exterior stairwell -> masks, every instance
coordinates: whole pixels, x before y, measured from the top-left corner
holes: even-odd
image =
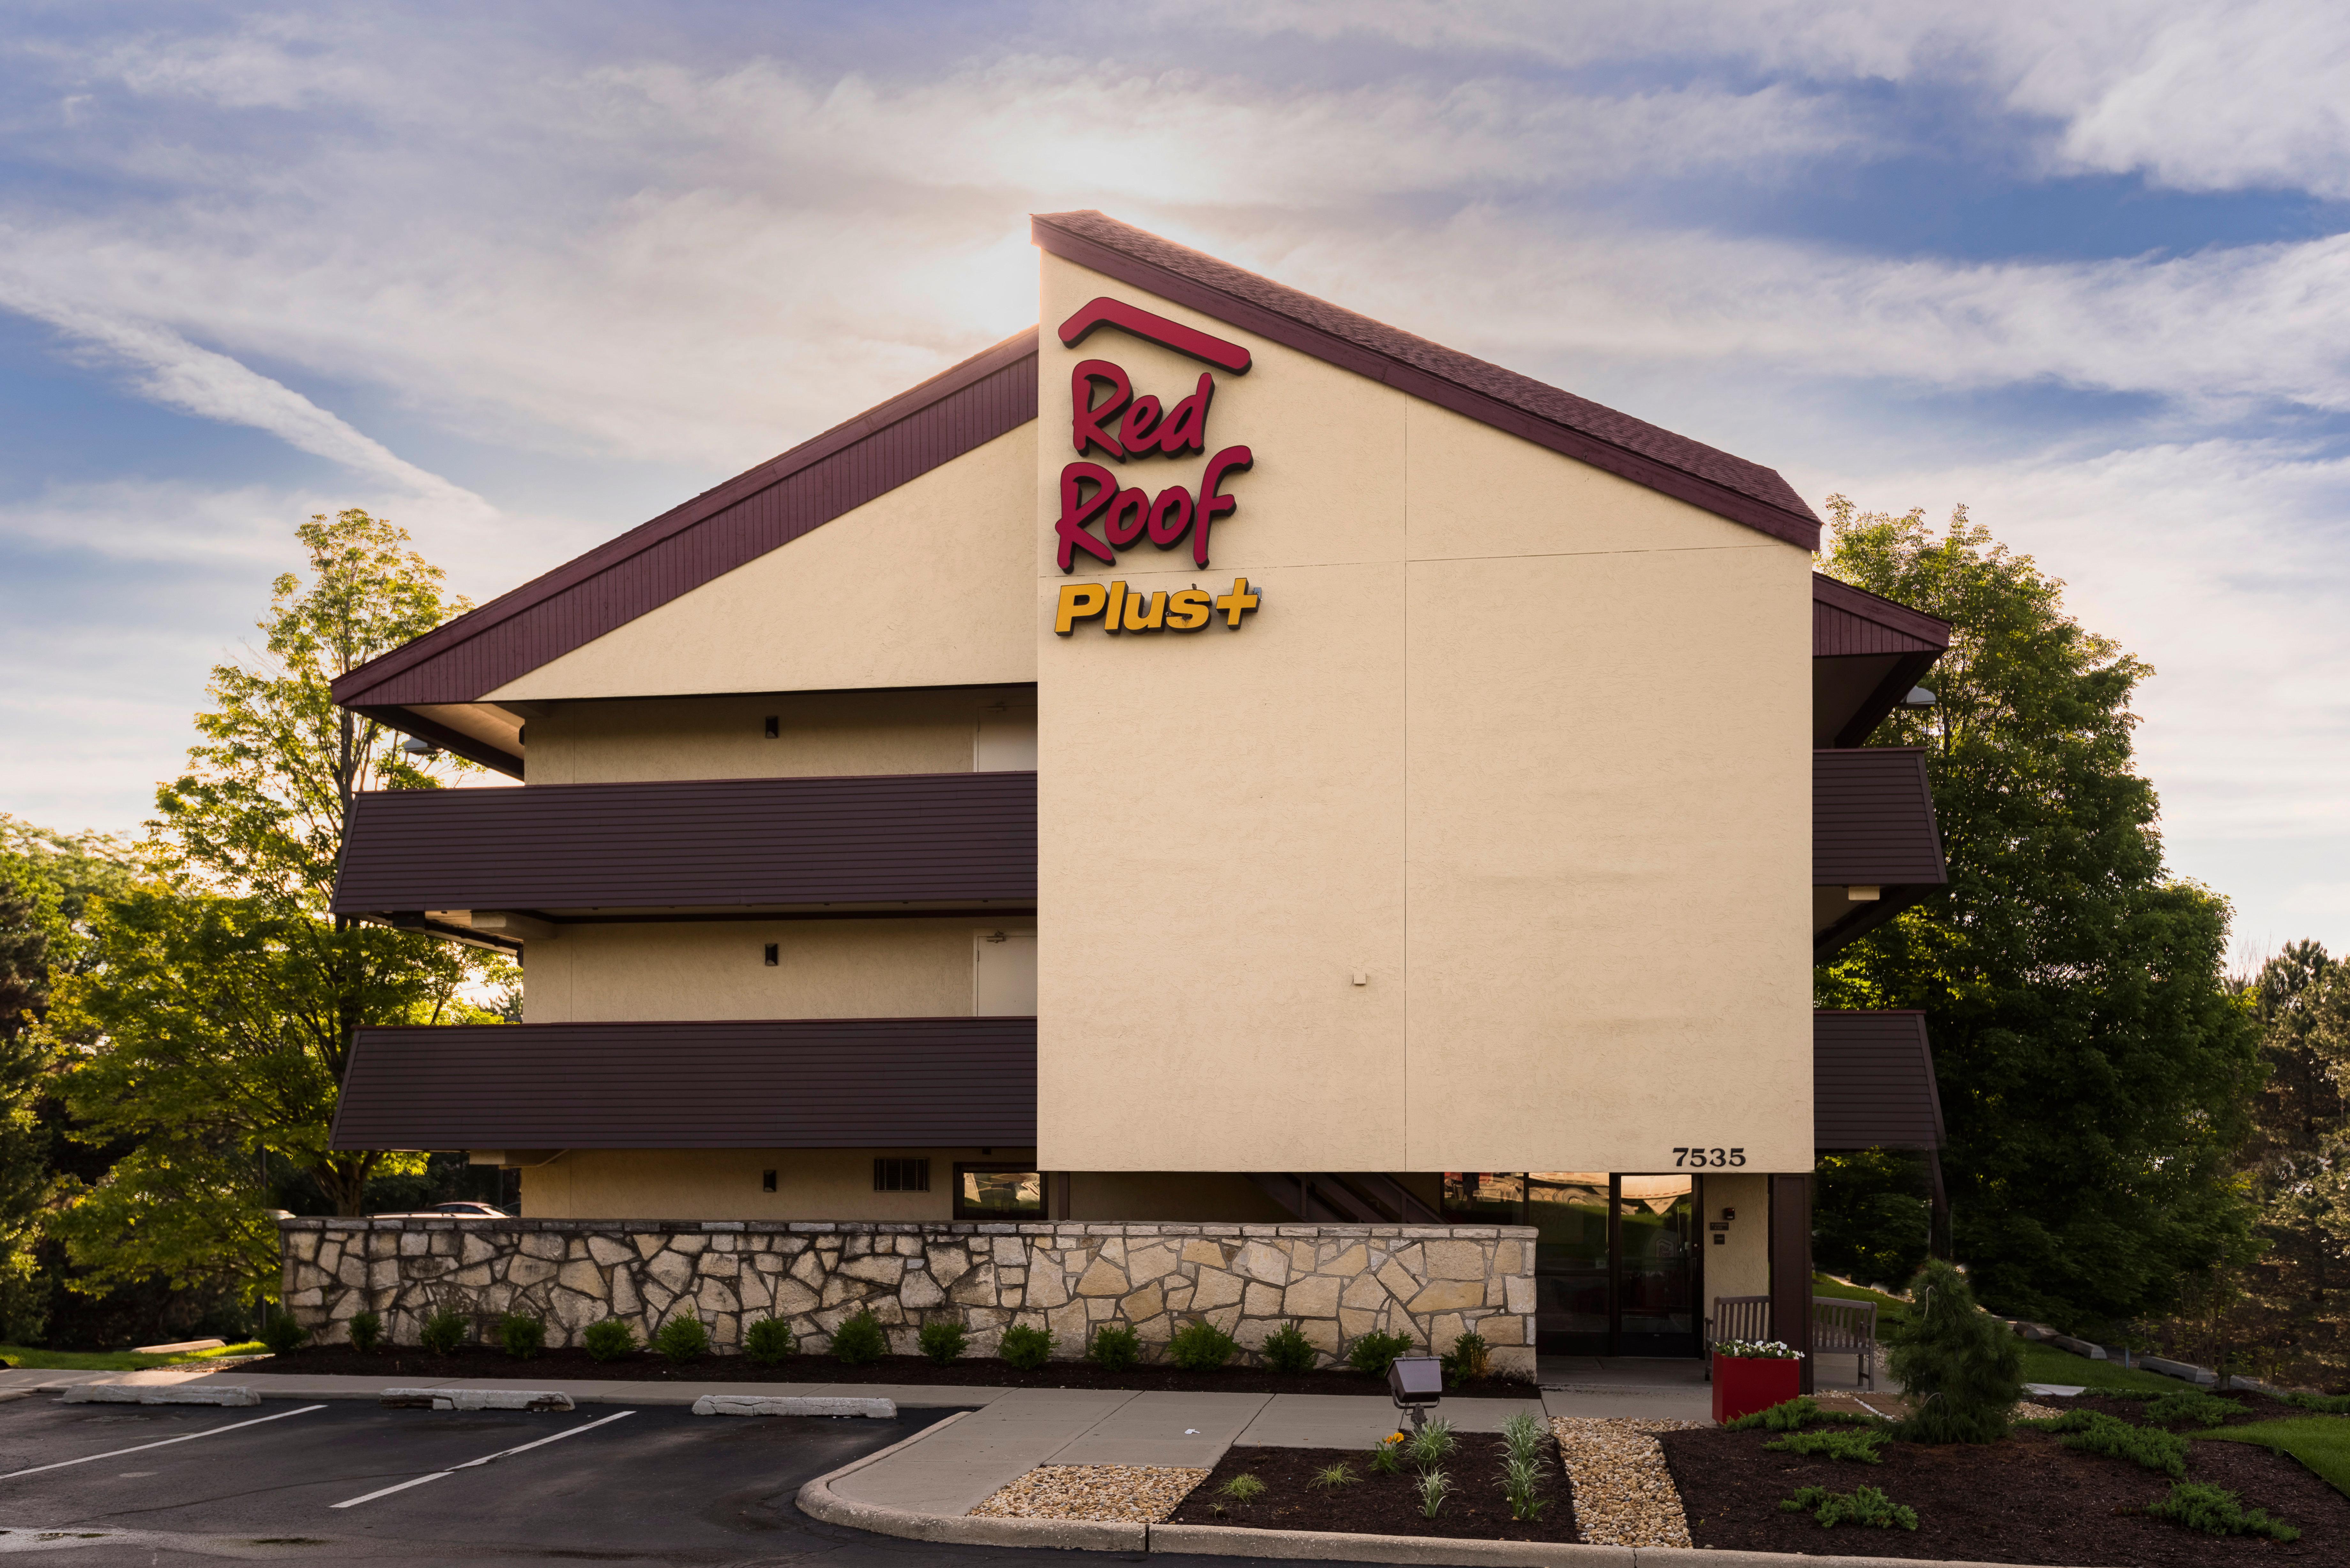
[[[1392,1177],[1382,1173],[1290,1173],[1250,1172],[1249,1179],[1287,1211],[1306,1221],[1377,1224],[1441,1224],[1440,1213]]]

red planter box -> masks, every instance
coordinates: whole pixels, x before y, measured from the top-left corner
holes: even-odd
[[[1802,1363],[1799,1359],[1716,1356],[1712,1357],[1713,1419],[1718,1425],[1784,1402],[1799,1396]]]

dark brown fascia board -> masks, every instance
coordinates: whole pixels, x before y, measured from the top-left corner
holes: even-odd
[[[516,779],[525,777],[524,759],[424,718],[406,707],[350,704],[351,711],[399,732],[426,740],[446,751]]]
[[[1032,214],[1032,239],[1040,249],[1374,380],[1809,551],[1817,551],[1821,525],[1817,518],[1781,508],[1467,387],[1099,243]]]
[[[1939,1094],[1938,1077],[1935,1070],[1929,1032],[1924,1022],[1928,1015],[1923,1009],[1814,1009],[1815,1015],[1877,1017],[1894,1016],[1918,1018],[1918,1040],[1923,1054],[1926,1081],[1931,1105],[1937,1140],[1936,1154],[1947,1144],[1947,1132]],[[1937,1189],[1941,1184],[1938,1158],[1933,1172]]]
[[[330,695],[338,705],[357,706],[369,689],[698,524],[742,500],[1036,352],[1039,331],[1033,326],[868,410],[718,485],[556,568],[345,674],[333,683]]]
[[[1947,649],[1951,629],[1950,622],[1817,571],[1813,574],[1813,598],[1927,643],[1938,649]]]
[[[1863,746],[1873,732],[1931,670],[1942,654],[1939,649],[1900,656],[1882,681],[1876,687],[1835,737],[1835,747],[1846,749]]]

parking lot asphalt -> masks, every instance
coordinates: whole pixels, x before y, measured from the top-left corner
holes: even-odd
[[[793,1501],[803,1483],[920,1431],[949,1412],[907,1408],[896,1420],[697,1417],[680,1409],[588,1407],[562,1414],[397,1411],[358,1401],[272,1402],[246,1409],[59,1404],[46,1397],[0,1404],[0,1552],[50,1552],[89,1568],[233,1559],[311,1563],[487,1563],[559,1560],[653,1564],[824,1563],[856,1568],[936,1563],[1079,1565],[1113,1555],[917,1543],[827,1525],[800,1514]]]

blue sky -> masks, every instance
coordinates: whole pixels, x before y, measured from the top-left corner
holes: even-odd
[[[1091,206],[1781,469],[1804,495],[1942,516],[1955,502],[2065,582],[2074,613],[2153,662],[2139,734],[2175,868],[2233,898],[2246,956],[2307,935],[2350,949],[2350,20],[2337,5],[1774,4],[1594,5],[1196,0],[1180,6],[603,5],[16,5],[0,44],[0,809],[56,827],[133,830],[186,746],[210,665],[237,656],[307,514],[359,504],[402,521],[466,594],[485,598],[1033,320],[1025,213]]]

